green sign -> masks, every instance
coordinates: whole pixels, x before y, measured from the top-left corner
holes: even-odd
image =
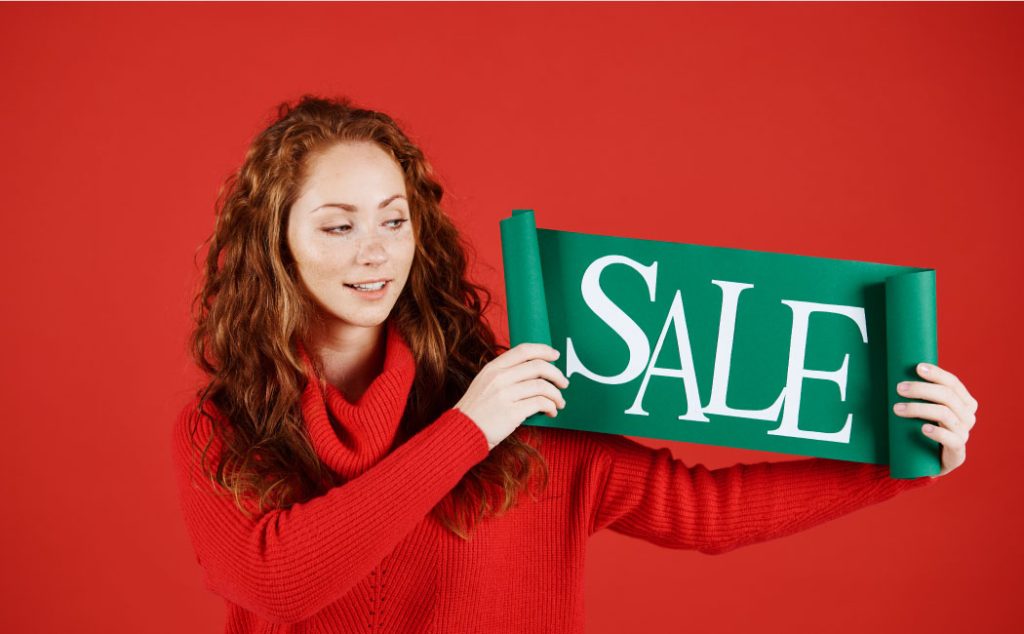
[[[937,363],[935,270],[873,263],[538,229],[532,210],[517,210],[500,222],[511,345],[540,341],[562,352],[556,364],[571,381],[563,393],[567,406],[554,418],[534,414],[525,424],[636,436],[889,465],[892,477],[908,478],[939,474],[941,444],[920,434],[920,421],[894,415],[892,405],[900,400],[895,387],[900,380],[920,380],[914,369],[918,362]]]

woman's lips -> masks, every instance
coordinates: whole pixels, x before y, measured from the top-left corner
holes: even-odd
[[[369,300],[382,298],[386,293],[390,284],[390,280],[388,280],[378,290],[361,290],[349,284],[345,284],[345,287],[351,290],[363,299],[367,299]]]

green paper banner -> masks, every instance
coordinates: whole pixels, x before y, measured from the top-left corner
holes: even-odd
[[[896,395],[896,384],[902,380],[923,380],[914,372],[917,362],[937,363],[935,271],[931,269],[539,229],[532,210],[516,210],[500,223],[511,346],[540,341],[562,352],[556,364],[571,381],[563,393],[567,406],[553,419],[538,413],[523,424],[628,435],[877,464],[889,464],[892,478],[911,478],[939,474],[941,445],[920,433],[922,419],[898,417],[891,410],[896,401],[915,401]]]

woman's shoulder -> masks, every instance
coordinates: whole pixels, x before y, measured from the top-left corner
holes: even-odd
[[[221,419],[224,415],[214,402],[210,399],[203,400],[199,394],[192,394],[182,405],[178,410],[175,420],[174,427],[179,430],[187,426],[194,427],[198,423],[201,427],[204,423],[207,429],[212,428],[212,419]]]
[[[203,449],[208,444],[211,451],[217,451],[220,445],[217,434],[213,434],[215,421],[223,420],[223,414],[213,401],[208,399],[203,401],[199,395],[193,395],[181,406],[171,425],[171,443],[176,458],[180,459]]]

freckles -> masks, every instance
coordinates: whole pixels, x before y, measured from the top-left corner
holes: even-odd
[[[345,268],[345,258],[349,257],[343,245],[337,245],[321,244],[307,252],[303,267],[310,278],[314,280],[328,280],[336,278]]]
[[[303,280],[309,288],[315,292],[326,285],[330,278],[329,270],[319,261],[307,261],[300,267],[300,273]]]
[[[402,239],[401,245],[405,259],[411,261],[415,255],[416,249],[416,240],[411,231]]]
[[[333,256],[332,250],[325,245],[316,245],[306,253],[306,266],[312,272],[317,273],[329,268],[329,264]]]
[[[415,238],[410,230],[409,232],[401,232],[391,236],[391,244],[400,250],[395,254],[403,254],[407,251],[411,253],[415,250]]]
[[[317,260],[310,268],[310,272],[315,279],[325,279],[331,277],[335,267],[331,266],[328,261],[322,260]]]
[[[396,232],[392,232],[390,235],[393,241],[400,242],[412,241],[414,237],[412,231],[406,227],[403,227],[400,231]]]

